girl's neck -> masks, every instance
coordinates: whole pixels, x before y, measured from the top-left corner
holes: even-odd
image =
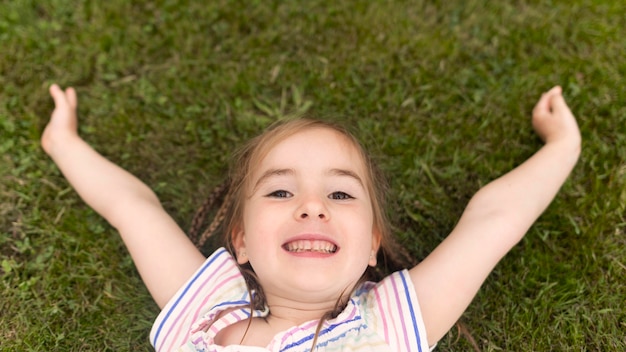
[[[268,303],[270,313],[266,319],[270,325],[276,325],[285,326],[286,328],[303,324],[303,323],[314,320],[318,320],[324,316],[327,313],[334,310],[336,302],[332,301],[325,304],[308,304],[299,302],[295,302],[291,304],[277,303]]]
[[[325,292],[316,294],[311,292],[306,293],[302,292],[297,295],[293,294],[289,296],[272,292],[265,292],[265,300],[270,312],[266,320],[269,323],[273,323],[288,326],[288,327],[297,326],[310,321],[317,321],[322,318],[327,317],[327,313],[332,312],[336,313],[337,307],[341,309],[346,305],[342,303],[347,301],[353,289],[347,289],[340,293],[341,298],[334,293]],[[297,299],[291,298],[295,295]]]

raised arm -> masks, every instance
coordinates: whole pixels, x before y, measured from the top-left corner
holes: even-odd
[[[581,137],[576,121],[561,94],[561,88],[557,86],[543,94],[533,111],[533,127],[546,144],[530,158],[511,171],[483,187],[473,196],[458,223],[449,236],[422,262],[410,271],[420,303],[430,345],[439,340],[458,319],[470,303],[481,285],[497,263],[524,235],[532,224],[548,206],[574,167],[580,154]]]
[[[44,150],[50,156],[73,187],[85,202],[117,229],[126,245],[145,284],[158,305],[162,308],[167,302],[202,263],[204,258],[172,218],[165,212],[155,194],[141,181],[129,173],[103,157],[88,145],[77,133],[77,94],[71,87],[64,91],[56,85],[52,85],[49,90],[56,106],[43,133],[41,142]]]

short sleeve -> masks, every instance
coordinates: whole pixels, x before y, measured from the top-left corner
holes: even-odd
[[[160,313],[153,325],[150,335],[150,340],[156,351],[169,351],[174,350],[187,342],[194,330],[198,331],[199,327],[195,326],[199,320],[210,320],[210,311],[222,302],[233,304],[241,303],[243,305],[249,304],[248,293],[245,282],[232,256],[224,248],[220,248],[212,254],[166,305]]]
[[[360,290],[362,308],[368,327],[374,329],[388,343],[392,351],[416,351],[425,352],[430,350],[428,345],[426,332],[419,304],[412,281],[407,270],[395,272],[378,283],[366,283]]]

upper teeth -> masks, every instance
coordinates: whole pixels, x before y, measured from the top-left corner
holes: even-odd
[[[334,253],[337,249],[336,245],[324,240],[297,240],[288,243],[285,245],[285,249],[291,252],[298,252],[311,251],[329,253]]]

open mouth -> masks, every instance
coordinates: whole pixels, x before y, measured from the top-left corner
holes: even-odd
[[[318,253],[331,254],[337,252],[337,245],[325,240],[297,240],[286,243],[282,246],[286,251],[294,253],[301,253],[305,252]]]

